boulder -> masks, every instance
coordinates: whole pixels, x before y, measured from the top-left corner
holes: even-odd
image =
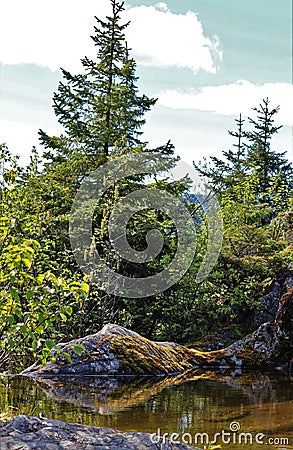
[[[0,446],[1,450],[77,450],[174,450],[192,450],[192,448],[184,444],[173,443],[165,439],[158,442],[158,438],[146,433],[130,432],[123,432],[111,429],[99,428],[77,424],[67,423],[50,419],[22,415],[15,417],[13,421],[0,424]]]
[[[59,354],[52,350],[52,356],[56,359],[43,366],[37,362],[23,371],[21,375],[42,378],[67,375],[165,375],[180,373],[196,367],[229,367],[235,365],[232,356],[223,351],[207,352],[201,352],[170,342],[153,342],[130,330],[114,324],[107,324],[100,332],[62,344],[58,344]],[[72,350],[77,343],[85,348],[80,356]],[[64,356],[64,352],[71,355],[72,363]]]
[[[58,345],[59,353],[53,350],[51,355],[56,359],[43,366],[37,362],[32,366],[24,370],[21,375],[43,378],[67,375],[167,375],[183,372],[195,368],[207,368],[212,369],[227,368],[264,369],[269,370],[279,368],[290,372],[292,368],[293,342],[293,287],[287,293],[282,296],[279,308],[273,321],[261,325],[255,332],[238,341],[224,349],[210,352],[202,352],[174,343],[163,343],[151,341],[134,332],[113,324],[108,324],[99,332],[71,342]],[[77,343],[85,347],[80,356],[75,353],[73,349]],[[71,355],[71,362],[65,357],[64,352]]]
[[[274,280],[267,290],[266,294],[259,298],[258,301],[260,303],[257,307],[254,314],[254,323],[257,328],[264,323],[271,322],[269,321],[273,320],[278,310],[281,296],[281,291],[282,291],[280,283]]]

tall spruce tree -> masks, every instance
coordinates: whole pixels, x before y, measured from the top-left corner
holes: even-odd
[[[70,162],[70,173],[85,174],[92,170],[102,163],[114,152],[118,154],[134,147],[145,144],[141,141],[141,128],[145,122],[144,115],[155,103],[156,99],[151,99],[144,95],[139,95],[135,73],[136,65],[134,59],[130,57],[124,33],[128,23],[122,25],[120,15],[124,8],[124,4],[116,0],[111,0],[112,10],[112,15],[107,17],[105,21],[96,17],[97,23],[95,33],[92,37],[94,44],[97,48],[97,57],[95,61],[86,57],[81,60],[85,73],[73,75],[62,68],[63,80],[53,98],[53,105],[56,116],[59,122],[64,128],[64,133],[59,136],[50,137],[43,130],[39,131],[41,143],[49,150],[45,155],[48,161],[47,167],[59,166],[63,163],[67,169]],[[172,155],[173,149],[171,145],[158,149]]]
[[[37,199],[46,214],[42,228],[54,243],[54,250],[59,260],[59,267],[69,268],[73,271],[78,270],[71,251],[68,234],[69,213],[75,195],[84,177],[111,158],[124,154],[146,152],[161,156],[163,171],[175,166],[174,148],[171,143],[150,150],[142,139],[142,127],[145,122],[144,115],[157,101],[139,94],[135,72],[137,63],[130,57],[124,33],[128,24],[121,24],[121,14],[124,9],[124,4],[116,0],[110,0],[113,12],[103,20],[98,18],[93,41],[97,49],[97,57],[95,61],[86,57],[81,60],[85,73],[74,75],[63,69],[63,78],[53,99],[53,105],[56,116],[65,131],[59,136],[50,136],[43,131],[39,131],[41,143],[46,147],[44,168],[38,179],[41,193]],[[93,220],[93,234],[97,251],[113,270],[132,276],[143,276],[155,270],[150,261],[148,267],[123,261],[111,246],[107,230],[108,221],[114,204],[134,189],[145,187],[146,177],[142,174],[117,183],[106,192],[95,209]],[[106,322],[115,320],[119,322],[119,315],[127,315],[129,304],[105,293],[92,283],[83,320],[85,328],[93,324],[99,328]],[[137,249],[145,249],[147,232],[153,228],[160,228],[166,236],[165,230],[173,230],[174,226],[170,218],[153,210],[137,213],[127,228],[129,242]],[[171,182],[161,179],[154,182],[157,187],[179,195],[186,190],[186,182]],[[163,254],[165,259],[174,254],[175,231],[167,236]]]
[[[81,61],[85,73],[74,75],[62,68],[63,79],[59,84],[57,92],[53,95],[53,106],[55,114],[64,131],[60,136],[50,136],[42,130],[39,131],[41,144],[48,150],[44,154],[46,161],[43,172],[45,200],[47,205],[54,199],[54,215],[64,216],[69,213],[72,201],[83,177],[102,164],[110,157],[135,151],[146,151],[146,143],[141,140],[142,128],[145,122],[144,114],[156,103],[156,99],[149,98],[145,95],[140,95],[137,87],[136,66],[134,59],[130,57],[125,37],[125,30],[129,23],[121,23],[121,14],[124,9],[124,3],[117,0],[110,0],[113,13],[104,20],[96,17],[97,25],[92,39],[97,49],[97,57],[95,61],[85,57]],[[167,144],[147,152],[159,153],[166,160],[166,169],[174,165],[174,146],[168,142]],[[60,198],[59,207],[56,206],[58,195]]]

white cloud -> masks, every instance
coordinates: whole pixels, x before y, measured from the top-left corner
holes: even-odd
[[[209,38],[205,36],[202,25],[196,13],[189,11],[185,14],[174,14],[168,8],[166,3],[161,2],[154,6],[141,6],[127,9],[126,16],[131,22],[127,34],[130,46],[136,60],[141,64],[146,66],[165,67],[176,66],[180,68],[190,68],[195,74],[201,69],[207,72],[216,73],[217,69],[217,63],[221,60],[223,55],[220,46],[219,40],[217,36]]]
[[[0,28],[0,40],[1,44],[0,55],[0,62],[9,64],[26,63],[34,63],[49,67],[53,70],[57,70],[61,66],[69,70],[80,70],[80,59],[87,54],[95,55],[94,46],[89,34],[93,34],[93,27],[95,23],[94,16],[105,16],[109,11],[110,2],[106,0],[87,0],[83,3],[76,0],[52,0],[48,1],[32,0],[8,0],[1,5]]]
[[[33,146],[40,148],[39,144],[38,135],[39,128],[44,128],[49,135],[57,135],[61,133],[61,128],[58,124],[49,126],[45,121],[35,125],[22,121],[14,121],[2,119],[0,117],[0,143],[6,143],[10,151],[11,151],[15,154],[20,154],[22,163],[28,163],[29,161],[30,152]]]
[[[51,0],[47,2],[38,0],[11,0],[4,2],[1,8],[0,25],[0,61],[7,64],[28,63],[35,63],[56,70],[61,66],[70,71],[80,71],[80,59],[87,55],[93,58],[97,52],[89,35],[94,33],[95,15],[102,18],[110,12],[110,0],[86,0],[82,3],[76,0]],[[222,57],[217,37],[208,38],[204,34],[202,25],[195,13],[177,14],[170,12],[166,3],[160,2],[154,6],[141,6],[132,8],[128,7],[122,18],[132,21],[126,32],[129,43],[134,55],[141,64],[152,66],[165,67],[174,66],[191,68],[195,74],[200,69],[213,73],[216,73],[216,63]]]
[[[226,116],[231,116],[238,115],[240,112],[247,116],[253,115],[251,108],[257,106],[264,98],[268,97],[271,101],[272,106],[280,105],[280,111],[276,117],[276,122],[285,125],[293,125],[292,105],[293,101],[293,85],[288,83],[266,83],[262,85],[257,85],[245,80],[239,80],[230,84],[215,86],[207,86],[197,91],[181,92],[174,90],[167,90],[162,92],[157,96],[159,97],[158,104],[167,108],[206,111]]]
[[[167,10],[168,12],[168,5],[164,2],[160,2],[155,5],[155,7],[158,7],[156,8],[166,12]]]

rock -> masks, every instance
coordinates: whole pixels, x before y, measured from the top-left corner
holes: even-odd
[[[273,369],[280,367],[290,372],[292,366],[293,346],[293,287],[287,293],[282,296],[279,309],[273,321],[263,324],[253,333],[222,350],[207,352],[201,352],[173,343],[161,343],[151,341],[134,332],[113,324],[108,324],[98,333],[57,346],[61,353],[52,352],[56,360],[49,362],[44,366],[37,363],[22,372],[23,375],[41,378],[69,375],[168,375],[182,372],[195,368],[210,368],[218,369],[223,367],[252,369],[256,368]],[[82,344],[84,349],[80,357],[73,350],[75,344]],[[70,353],[73,362],[69,362],[62,352]]]
[[[293,287],[293,270],[291,270],[289,266],[279,272],[276,278],[268,287],[264,296],[261,297],[257,300],[261,303],[256,309],[254,315],[254,323],[256,328],[265,323],[269,322],[273,320],[280,306],[280,302],[282,295],[286,293],[289,289]]]
[[[244,362],[248,358],[259,359],[259,365],[269,368],[280,368],[290,372],[292,366],[293,348],[293,287],[287,293],[282,296],[279,309],[273,321],[261,325],[256,331],[228,347],[226,351],[243,356]]]
[[[257,328],[262,324],[273,320],[278,310],[282,291],[280,283],[275,280],[270,286],[267,293],[263,296],[258,299],[260,305],[256,308],[254,316],[254,323]]]
[[[123,432],[115,430],[62,422],[50,419],[22,415],[16,417],[13,421],[0,424],[0,444],[1,450],[91,450],[178,450],[192,450],[192,448],[183,444],[176,444],[166,440],[155,443],[158,440],[150,434],[133,432]]]
[[[270,357],[272,361],[279,361],[282,363],[292,363],[293,351],[293,287],[285,294],[284,294],[281,300],[281,305],[277,313],[273,323],[273,334],[274,338]]]
[[[198,367],[229,367],[235,365],[230,354],[226,354],[225,351],[201,352],[174,343],[158,342],[151,341],[132,331],[117,325],[108,324],[98,333],[65,343],[57,346],[59,350],[71,354],[72,364],[62,353],[58,355],[53,349],[52,353],[56,360],[43,366],[37,363],[24,370],[21,375],[31,376],[41,378],[68,375],[161,375],[180,373]],[[84,349],[80,357],[73,351],[73,347],[78,344],[83,345]]]
[[[279,278],[282,288],[282,294],[286,293],[289,289],[293,287],[293,270],[291,270],[290,266],[288,267],[279,273]]]

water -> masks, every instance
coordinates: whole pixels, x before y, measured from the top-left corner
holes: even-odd
[[[173,440],[184,440],[202,449],[208,438],[213,441],[215,433],[227,433],[217,437],[217,445],[234,450],[243,448],[258,449],[268,448],[279,449],[293,449],[293,379],[259,374],[231,375],[204,373],[189,373],[172,377],[138,378],[84,377],[77,380],[68,377],[54,380],[33,380],[23,377],[0,377],[0,413],[39,415],[64,421],[117,429],[125,431],[140,431],[158,434],[176,433],[180,436],[173,436]],[[239,437],[240,432],[251,433],[246,436]],[[231,431],[241,427],[238,433]],[[195,437],[196,433],[207,433]],[[289,443],[281,440],[286,438]]]

